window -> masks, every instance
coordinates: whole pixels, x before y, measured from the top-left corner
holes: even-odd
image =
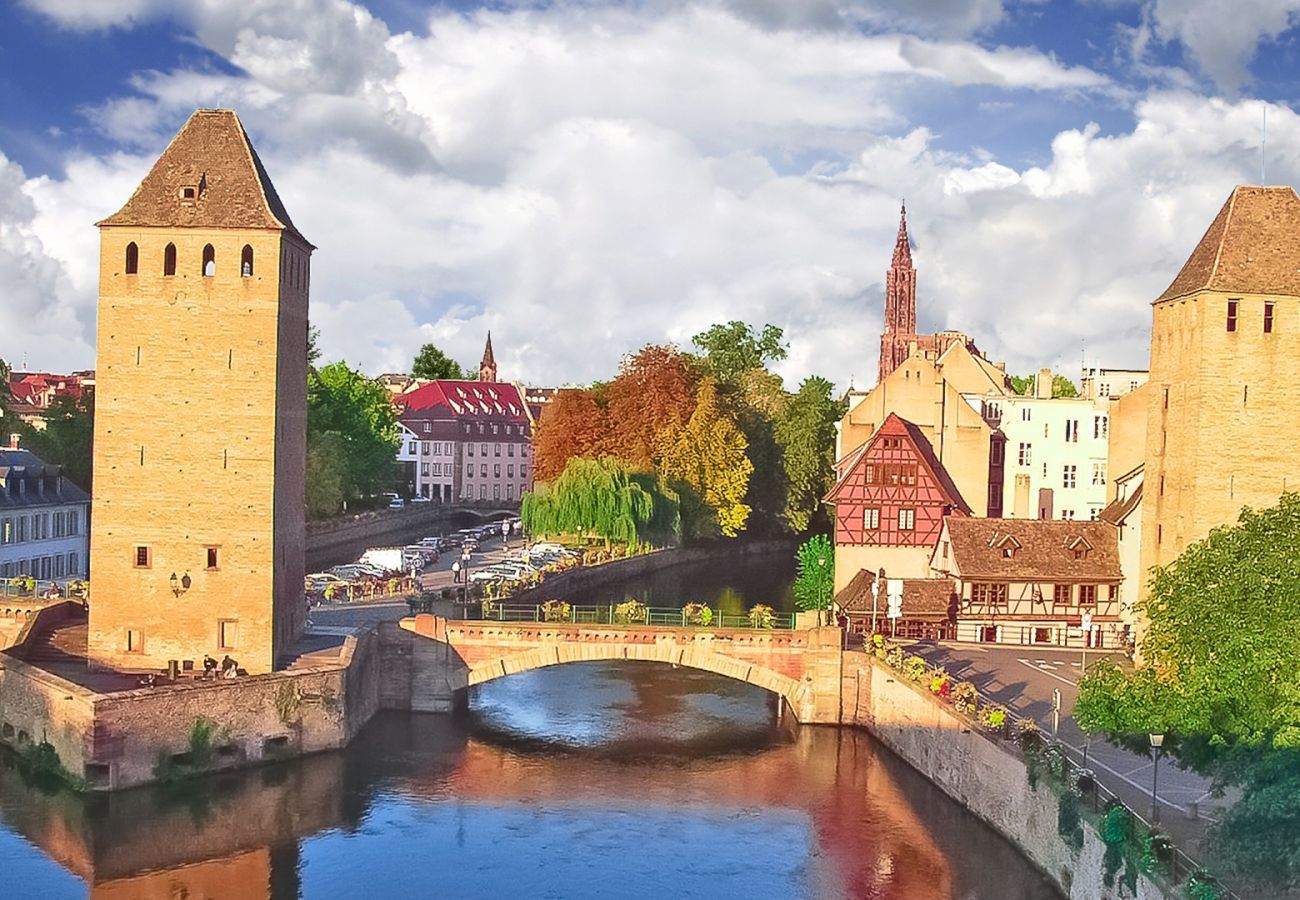
[[[126,634],[126,652],[133,653],[143,653],[143,647],[141,633],[137,630],[128,630]]]
[[[433,442],[432,447],[432,454],[436,456],[441,455],[442,447],[442,442]],[[424,454],[428,455],[430,451],[428,442],[425,442],[425,447]]]
[[[0,545],[7,545],[13,543],[13,519],[5,519],[0,525]]]
[[[1070,606],[1072,602],[1073,585],[1068,584],[1058,584],[1053,585],[1053,606]]]
[[[27,539],[27,531],[28,517],[24,515],[19,517],[17,521],[16,535],[15,539],[17,543],[24,543]],[[35,539],[35,531],[37,526],[33,524],[33,535]]]
[[[1006,606],[1008,596],[1008,585],[1004,583],[994,583],[981,582],[971,584],[971,600],[972,604],[988,606]]]
[[[1167,387],[1163,389],[1163,408],[1168,410],[1169,402],[1169,388]]]
[[[475,454],[475,446],[472,442],[467,444],[467,455],[472,458]]]
[[[493,446],[494,450],[494,456],[501,457],[501,444],[496,442]]]
[[[444,454],[448,456],[453,455],[452,442],[444,442]]]
[[[164,250],[164,276],[174,276],[176,273],[176,262],[177,252],[174,243],[168,243]]]
[[[520,471],[520,477],[525,480],[528,476],[527,467],[522,465],[521,464]]]
[[[514,496],[514,484],[507,484],[507,499],[513,502]]]
[[[488,457],[488,445],[485,443],[481,443],[480,446],[481,455],[484,457]],[[480,425],[480,432],[482,428]]]
[[[423,433],[427,434],[431,432],[431,423],[425,422],[423,425]]]
[[[211,571],[218,570],[219,566],[219,548],[215,546],[209,546],[205,548],[206,554],[206,570]]]
[[[134,242],[129,242],[125,251],[125,274],[132,275],[138,274],[139,252],[138,245]]]
[[[1063,509],[1061,513],[1061,520],[1073,520],[1075,517],[1075,511],[1071,509]]]
[[[501,474],[501,465],[498,463],[493,465],[493,476],[499,478]]]
[[[501,500],[501,486],[497,484],[493,486],[493,500]]]
[[[1004,443],[1001,441],[993,441],[990,446],[990,465],[995,467],[1003,465],[1004,459]]]
[[[1068,464],[1063,466],[1063,488],[1075,488],[1077,484],[1077,465],[1072,464]]]
[[[79,574],[79,564],[78,554],[74,552],[68,554],[68,575],[75,575]]]
[[[863,517],[863,521],[864,529],[869,530],[875,530],[879,528],[880,512],[879,508],[869,508],[864,510]]]
[[[488,474],[488,468],[486,463],[482,463],[484,464],[480,464],[480,476],[486,478]]]
[[[1275,304],[1272,302],[1265,302],[1264,307],[1263,332],[1267,334],[1273,332],[1274,326]]]
[[[899,510],[898,517],[898,526],[899,530],[908,531],[913,530],[915,525],[915,509],[904,508]]]
[[[149,547],[145,546],[136,546],[134,552],[134,568],[151,568],[151,551]]]
[[[1021,411],[1022,413],[1022,421],[1031,421],[1031,408],[1027,406],[1023,406]]]
[[[1078,420],[1067,420],[1065,423],[1065,442],[1077,442],[1079,433]]]
[[[941,548],[941,554],[943,559],[947,559],[949,555],[949,541],[943,541]]]
[[[875,484],[875,466],[872,464],[867,464],[864,469],[864,480],[866,484]]]
[[[241,277],[251,277],[254,273],[254,259],[253,250],[250,245],[244,245],[241,252]]]
[[[411,440],[408,444],[408,450],[407,448],[408,455],[415,455],[416,452],[417,442]],[[426,445],[427,448],[427,442]]]
[[[1106,484],[1106,463],[1092,462],[1092,477],[1091,484],[1095,486]]]
[[[486,500],[486,485],[479,485],[478,500]]]
[[[427,462],[423,462],[421,465],[421,475],[424,477],[428,477],[430,474],[430,464]]]
[[[1239,306],[1239,300],[1229,300],[1227,305],[1226,332],[1235,332],[1237,329],[1237,325]]]
[[[205,277],[211,277],[215,276],[215,250],[211,244],[208,244],[203,247],[201,274]]]
[[[1108,437],[1108,416],[1102,415],[1094,416],[1094,439],[1100,439]]]
[[[492,426],[492,433],[495,435],[499,433],[499,425],[494,423]]]
[[[72,536],[78,534],[78,516],[77,511],[73,510],[66,513],[66,529],[67,535]]]
[[[1092,584],[1081,584],[1079,587],[1079,607],[1094,607],[1096,604],[1097,586]]]
[[[425,441],[421,441],[421,455],[427,456],[430,455],[431,447],[435,452],[438,448],[438,444]]]
[[[515,468],[513,464],[507,464],[507,477],[512,478],[514,477],[514,468]]]
[[[238,624],[237,620],[219,620],[218,625],[218,643],[219,649],[225,650],[236,649],[238,645]]]

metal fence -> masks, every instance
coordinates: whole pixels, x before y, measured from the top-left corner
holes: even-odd
[[[1016,752],[1023,754],[1025,749],[1012,737],[1012,709],[972,686],[977,694],[975,711],[969,713],[953,707],[954,713],[968,717],[972,724],[993,740],[1016,748]],[[1093,814],[1100,814],[1116,805],[1124,808],[1133,821],[1137,832],[1165,834],[1159,827],[1122,800],[1117,794],[1099,781],[1094,773],[1088,770],[1090,787],[1082,791],[1083,799],[1089,801]],[[1174,844],[1169,837],[1170,852],[1167,859],[1161,859],[1157,872],[1178,887],[1183,887],[1194,873],[1208,873],[1206,867]],[[1060,752],[1063,768],[1062,779],[1065,785],[1078,785],[1085,767],[1073,761],[1063,748]],[[1000,707],[1008,712],[1004,725],[999,728],[991,728],[981,723],[980,710]],[[903,676],[899,680],[922,690],[931,678],[929,674],[935,667],[926,660],[926,676],[919,684],[906,678],[903,667],[889,666]],[[1240,896],[1225,885],[1218,883],[1220,900],[1244,900]],[[1041,735],[1044,749],[1053,746],[1054,742],[1045,735]],[[866,645],[866,652],[874,655],[872,646]]]
[[[773,613],[767,616],[725,614],[718,610],[696,607],[692,609],[643,607],[632,611],[622,610],[616,605],[584,606],[565,604],[549,606],[501,603],[484,603],[483,619],[496,621],[595,624],[622,626],[646,625],[701,628],[705,629],[728,628],[763,630],[793,630],[794,616],[788,613]]]
[[[18,576],[9,578],[0,578],[0,598],[45,601],[55,601],[65,599],[76,599],[85,600],[88,595],[88,583],[74,579],[61,582],[50,580],[40,580],[26,576]]]

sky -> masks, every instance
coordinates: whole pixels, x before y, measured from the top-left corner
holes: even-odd
[[[8,0],[0,5],[0,357],[38,371],[93,367],[98,241],[93,223],[117,210],[195,107],[235,107],[297,226],[314,244],[311,314],[325,359],[342,359],[370,374],[407,371],[419,345],[431,341],[465,365],[476,366],[489,328],[502,378],[538,385],[580,384],[610,377],[622,356],[649,342],[689,343],[710,324],[736,319],[784,328],[790,355],[778,368],[790,388],[813,373],[859,389],[875,382],[886,270],[905,199],[917,268],[920,330],[959,329],[1013,372],[1051,366],[1076,378],[1080,365],[1146,367],[1152,300],[1169,284],[1236,183],[1294,184],[1300,174],[1300,121],[1295,112],[1300,0],[584,0],[421,3],[407,0]]]

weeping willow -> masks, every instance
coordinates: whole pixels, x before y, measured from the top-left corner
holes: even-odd
[[[654,474],[634,471],[612,457],[590,458],[576,457],[570,459],[562,473],[550,483],[540,483],[522,498],[521,513],[523,524],[534,535],[570,534],[602,538],[607,543],[645,544],[675,544],[680,534],[680,501],[677,494],[662,484]]]

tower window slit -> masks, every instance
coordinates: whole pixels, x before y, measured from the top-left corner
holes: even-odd
[[[207,244],[203,249],[202,256],[202,267],[201,272],[204,277],[211,277],[215,276],[215,250],[211,244]]]

